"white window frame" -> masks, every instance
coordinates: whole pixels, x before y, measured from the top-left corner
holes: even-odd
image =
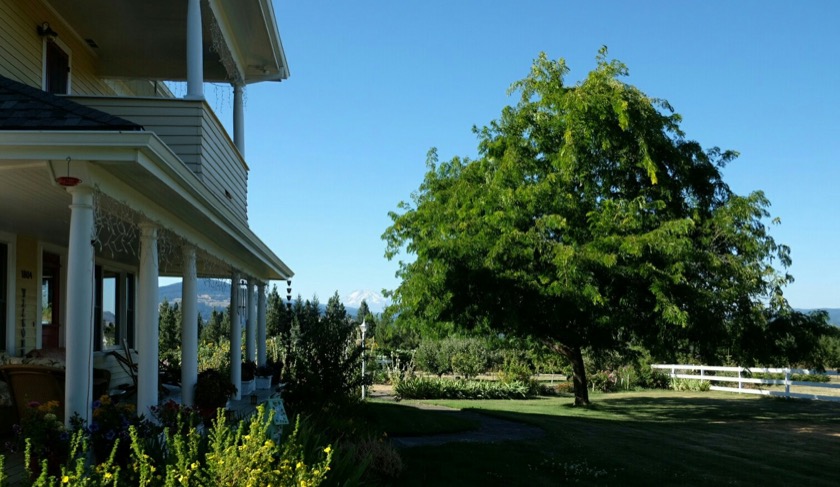
[[[7,248],[7,293],[6,300],[7,304],[6,317],[6,348],[5,352],[10,356],[15,356],[16,323],[15,316],[15,300],[16,278],[17,267],[16,262],[16,235],[4,232],[0,232],[0,242],[6,244]]]

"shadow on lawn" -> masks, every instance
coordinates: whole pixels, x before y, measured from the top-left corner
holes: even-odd
[[[450,444],[404,451],[408,477],[416,476],[405,485],[555,485],[562,482],[602,485],[839,485],[840,475],[836,469],[840,431],[840,405],[834,404],[761,398],[720,397],[716,395],[655,392],[596,396],[591,408],[572,408],[559,399],[545,400],[541,404],[495,401],[465,408],[463,412],[487,415],[539,426],[546,432],[545,437],[523,441],[488,444]],[[430,469],[430,465],[449,465],[438,473]]]
[[[726,397],[712,397],[700,395],[663,395],[657,396],[625,395],[620,393],[613,396],[602,396],[593,402],[592,410],[639,420],[654,421],[706,422],[711,421],[788,421],[818,423],[832,423],[840,425],[840,404],[836,403],[764,397],[736,396]]]

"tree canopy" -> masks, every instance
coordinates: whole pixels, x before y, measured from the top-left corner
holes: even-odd
[[[566,84],[568,69],[563,59],[553,61],[540,54],[527,77],[513,84],[510,91],[519,94],[518,104],[504,108],[499,119],[476,131],[479,156],[474,160],[457,157],[441,163],[434,149],[428,154],[428,170],[419,189],[390,216],[393,223],[384,233],[389,260],[404,251],[414,259],[400,263],[398,276],[403,280],[392,296],[400,321],[446,322],[468,328],[482,327],[539,339],[567,357],[574,368],[576,404],[588,404],[581,349],[617,347],[636,341],[664,354],[683,351],[709,361],[724,348],[736,358],[751,359],[751,349],[735,338],[742,330],[765,326],[765,309],[786,310],[782,289],[792,278],[775,268],[790,265],[789,248],[774,241],[767,228],[769,202],[760,191],[740,197],[722,180],[721,169],[738,156],[735,152],[703,148],[680,130],[681,118],[665,100],[653,98],[621,80],[629,74],[626,65],[608,58],[605,47],[597,55],[597,67],[573,87]]]

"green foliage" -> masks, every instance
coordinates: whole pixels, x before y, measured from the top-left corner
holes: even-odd
[[[563,60],[552,61],[541,53],[527,77],[511,86],[520,95],[517,105],[504,108],[499,119],[478,130],[479,158],[439,162],[435,150],[429,152],[426,176],[409,203],[401,203],[383,237],[389,259],[404,251],[414,256],[400,263],[401,283],[391,297],[399,321],[416,324],[451,323],[461,327],[495,330],[544,341],[572,362],[579,405],[588,402],[581,348],[617,349],[634,340],[649,347],[656,356],[688,350],[702,358],[714,359],[727,338],[765,320],[761,312],[767,302],[776,310],[787,306],[780,292],[791,276],[776,271],[773,265],[789,266],[789,249],[773,240],[766,225],[768,201],[760,191],[744,197],[733,194],[723,181],[720,170],[738,154],[714,148],[704,151],[698,143],[687,139],[679,126],[681,119],[665,101],[652,98],[622,80],[629,73],[625,64],[607,58],[606,49],[600,50],[596,68],[574,87],[564,83],[568,70]],[[751,357],[752,348],[731,348],[740,357]]]
[[[477,338],[464,338],[451,341],[453,352],[451,358],[452,369],[455,373],[463,376],[468,379],[473,378],[486,371],[488,367],[488,356],[485,342]]]
[[[223,408],[229,398],[236,394],[236,388],[231,382],[229,376],[216,369],[208,369],[200,372],[196,380],[194,399],[196,406],[202,410],[215,412],[219,408]]]
[[[163,355],[180,348],[181,341],[181,328],[182,314],[180,306],[178,302],[171,304],[165,299],[159,306],[159,350]]]
[[[424,339],[417,348],[414,357],[415,364],[419,369],[431,374],[439,376],[451,372],[451,357],[447,348],[445,348],[440,340],[428,339]]]
[[[230,342],[226,337],[216,342],[202,342],[198,352],[198,371],[212,370],[216,370],[225,375],[230,376]]]
[[[790,380],[793,381],[809,382],[822,383],[826,383],[830,382],[830,376],[821,374],[801,374],[795,373],[790,375]],[[752,378],[774,380],[785,380],[785,374],[781,373],[763,373],[757,372],[749,374],[744,375]]]
[[[224,340],[228,340],[230,336],[230,316],[229,307],[225,311],[221,312],[214,309],[208,321],[200,330],[200,341],[208,343],[220,343]]]
[[[377,316],[377,324],[374,335],[375,341],[381,348],[385,349],[396,350],[400,349],[404,350],[417,348],[421,342],[421,338],[420,334],[416,328],[411,326],[403,321],[397,322],[393,310],[387,310]]]
[[[838,330],[828,322],[828,313],[824,311],[815,311],[808,314],[792,310],[782,310],[777,312],[765,311],[766,321],[746,329],[740,336],[740,340],[735,343],[734,348],[739,349],[750,347],[754,352],[751,360],[746,364],[760,364],[772,367],[791,367],[824,368],[829,357],[820,346],[824,337],[837,336]]]
[[[270,415],[261,405],[248,424],[241,423],[237,429],[227,427],[224,416],[220,413],[209,435],[210,447],[206,457],[206,477],[211,480],[212,485],[289,485],[314,486],[322,483],[327,474],[332,455],[332,447],[324,447],[320,462],[310,466],[305,463],[303,448],[297,439],[299,423],[281,448],[272,438],[270,431],[272,423]]]
[[[814,360],[825,365],[826,368],[830,368],[836,370],[840,370],[840,330],[835,330],[832,334],[819,337],[818,349],[814,352],[820,356]]]
[[[611,392],[617,389],[617,377],[615,373],[611,371],[605,371],[601,370],[589,375],[589,385],[593,391],[607,392]]]
[[[290,348],[284,370],[284,380],[288,384],[283,396],[298,412],[315,412],[329,407],[345,405],[356,400],[356,392],[364,382],[360,374],[362,349],[358,341],[358,327],[351,322],[337,293],[329,299],[324,316],[320,316],[318,299],[303,303],[299,298],[292,307],[293,322],[289,338]]]
[[[288,335],[292,324],[292,312],[288,309],[286,298],[282,297],[279,293],[276,286],[273,286],[267,297],[266,308],[266,331],[267,335],[272,337]]]
[[[506,354],[504,357],[504,362],[498,374],[499,380],[503,383],[519,382],[526,383],[530,381],[533,375],[532,371],[525,360],[513,354]]]
[[[704,392],[710,390],[710,382],[708,381],[697,379],[670,378],[670,386],[673,390],[678,391]]]
[[[167,429],[165,433],[166,447],[155,445],[137,431],[134,425],[130,427],[128,441],[131,461],[123,464],[115,462],[116,445],[110,457],[93,464],[89,461],[91,444],[81,429],[72,435],[68,459],[56,474],[46,471],[47,459],[41,463],[42,468],[33,478],[32,486],[129,486],[140,485],[152,487],[227,485],[268,485],[309,487],[320,485],[332,474],[329,469],[333,454],[332,446],[313,446],[301,428],[301,421],[296,421],[294,430],[280,443],[276,442],[270,413],[261,406],[248,420],[235,424],[229,424],[220,412],[207,436],[202,436],[195,427],[178,432]],[[0,485],[6,482],[7,478],[2,457],[0,457]]]
[[[394,390],[401,397],[407,399],[524,399],[536,396],[539,391],[535,384],[516,381],[505,383],[494,381],[454,380],[450,379],[417,377],[412,379],[404,380],[397,383]]]

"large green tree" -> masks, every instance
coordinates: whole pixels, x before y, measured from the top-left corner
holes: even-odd
[[[768,201],[761,192],[739,197],[722,181],[721,168],[737,156],[735,152],[708,149],[686,138],[679,126],[681,119],[665,101],[652,98],[621,80],[629,74],[624,64],[608,58],[603,48],[597,58],[597,67],[573,87],[564,83],[568,70],[563,60],[553,61],[541,53],[527,77],[513,84],[510,92],[520,94],[517,105],[504,108],[499,119],[476,131],[479,139],[477,160],[457,158],[440,163],[434,150],[429,153],[427,174],[411,201],[390,214],[393,223],[384,234],[389,259],[404,251],[413,258],[400,264],[401,285],[393,292],[393,304],[402,321],[428,322],[509,332],[540,340],[569,359],[574,372],[575,404],[589,403],[581,349],[619,347],[635,341],[665,353],[681,347],[703,359],[718,352],[721,340],[731,343],[738,330],[763,326],[765,307],[785,308],[781,288],[791,278],[773,265],[789,266],[788,248],[774,242],[766,227]],[[730,348],[749,356],[749,350]]]

